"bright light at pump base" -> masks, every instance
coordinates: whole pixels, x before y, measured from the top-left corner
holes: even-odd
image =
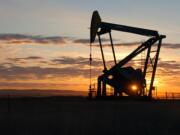
[[[135,91],[137,90],[137,86],[136,85],[132,85],[131,89]]]

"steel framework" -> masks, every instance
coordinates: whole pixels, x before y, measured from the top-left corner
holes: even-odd
[[[97,97],[106,96],[107,96],[106,91],[106,86],[107,84],[114,88],[114,96],[121,96],[123,92],[127,94],[129,96],[145,96],[152,97],[152,91],[154,88],[153,84],[156,72],[159,55],[162,42],[162,39],[167,37],[164,35],[159,35],[157,31],[153,30],[146,29],[127,26],[123,25],[115,24],[104,22],[102,22],[98,12],[94,11],[92,16],[90,34],[90,43],[94,43],[96,36],[98,36],[99,42],[102,58],[104,68],[103,73],[103,74],[98,77],[97,96]],[[113,41],[111,33],[112,30],[125,32],[151,37],[146,41],[144,42],[132,52],[127,56],[123,59],[117,63],[116,56]],[[107,68],[103,50],[103,46],[102,41],[100,36],[104,34],[109,34],[111,48],[112,48],[113,57],[114,61],[114,65],[112,68],[108,69]],[[137,69],[132,68],[134,67],[122,67],[139,54],[143,52],[143,51],[147,51],[143,70]],[[149,89],[147,90],[148,94],[145,93],[146,85],[146,77],[147,73],[148,63],[151,63],[152,67],[152,71],[151,73]],[[152,49],[153,44],[156,48],[156,50],[152,50]],[[152,60],[151,54],[154,53],[154,56]],[[131,85],[136,84],[137,88]]]

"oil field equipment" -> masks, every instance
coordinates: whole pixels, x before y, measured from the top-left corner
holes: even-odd
[[[105,22],[101,21],[100,15],[99,15],[98,11],[94,11],[92,16],[90,30],[90,44],[92,44],[95,40],[96,36],[97,36],[99,40],[99,44],[101,52],[104,69],[102,74],[98,77],[97,86],[96,96],[99,97],[106,97],[107,95],[106,91],[107,91],[106,85],[112,86],[113,90],[113,96],[121,96],[124,94],[130,97],[139,97],[141,96],[152,97],[152,91],[154,88],[153,82],[154,82],[159,55],[162,42],[162,39],[167,37],[164,35],[159,35],[158,31],[128,26],[110,23]],[[111,33],[112,30],[126,32],[140,35],[149,37],[149,39],[148,40],[144,42],[128,55],[123,59],[121,61],[117,62]],[[111,68],[107,69],[106,63],[104,55],[102,41],[100,36],[104,34],[109,34],[110,41],[114,60],[114,64]],[[146,57],[143,64],[143,69],[135,69],[131,66],[125,67],[125,63],[126,64],[131,60],[144,51],[146,51]],[[148,87],[148,89],[146,84],[147,70],[147,69],[150,64],[151,64],[151,69],[152,67],[150,78],[150,83]],[[152,50],[152,46],[154,46],[157,48]],[[154,57],[152,59],[152,52]],[[91,57],[90,60],[91,62]]]

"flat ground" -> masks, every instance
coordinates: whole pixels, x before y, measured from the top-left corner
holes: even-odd
[[[180,101],[165,101],[156,101],[151,102],[135,101],[90,101],[84,98],[74,97],[55,97],[51,98],[19,98],[7,100],[8,99],[0,99],[0,134],[3,135],[9,134],[10,135],[52,135],[56,134],[63,135],[120,135],[118,134],[126,135],[124,134],[132,135],[136,134],[141,135],[171,135],[175,134],[180,135]]]

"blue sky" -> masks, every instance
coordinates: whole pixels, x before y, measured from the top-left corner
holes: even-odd
[[[110,0],[112,1],[106,0],[25,0],[0,0],[0,14],[1,20],[0,25],[1,33],[15,33],[49,35],[71,36],[76,37],[82,37],[84,38],[89,36],[88,30],[90,19],[91,14],[93,10],[99,10],[102,16],[103,20],[108,21],[124,24],[147,28],[151,29],[155,29],[168,36],[166,40],[167,42],[178,43],[180,42],[179,35],[180,37],[180,19],[178,14],[180,10],[180,1],[176,0],[171,1],[167,0]]]

